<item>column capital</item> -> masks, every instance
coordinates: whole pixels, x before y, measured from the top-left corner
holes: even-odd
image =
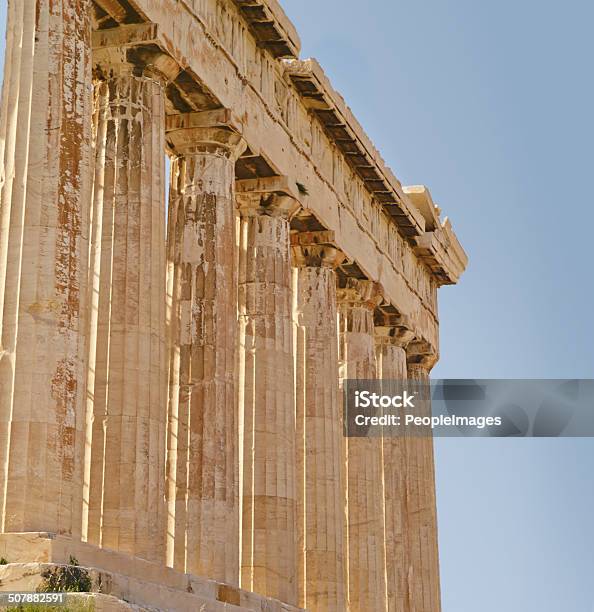
[[[105,80],[112,78],[132,76],[151,78],[159,82],[164,86],[175,80],[181,71],[179,64],[171,56],[157,48],[125,45],[117,46],[95,46],[93,53],[94,74]]]
[[[382,303],[384,291],[382,285],[378,282],[347,277],[344,287],[337,288],[337,299],[339,303],[343,303],[350,304],[354,306],[364,306],[373,310]]]
[[[301,208],[297,187],[285,176],[275,176],[263,178],[238,180],[235,184],[237,205],[241,215],[245,217],[263,216],[282,217],[290,220]]]
[[[414,339],[407,347],[407,363],[409,371],[409,376],[416,371],[422,374],[428,375],[439,359],[439,352],[431,345],[426,341]]]
[[[333,231],[322,230],[324,231],[295,232],[290,236],[293,259],[293,265],[300,268],[307,267],[322,267],[335,269],[345,261],[346,256],[339,248],[335,246],[335,236]]]
[[[167,139],[169,143],[177,153],[185,155],[195,153],[210,153],[223,156],[236,161],[245,150],[247,145],[242,136],[242,127],[239,121],[230,109],[223,108],[208,111],[184,113],[167,116],[166,127]]]
[[[415,333],[412,328],[412,324],[408,316],[395,313],[378,312],[375,317],[375,330],[376,344],[385,343],[394,345],[405,349],[415,337]]]

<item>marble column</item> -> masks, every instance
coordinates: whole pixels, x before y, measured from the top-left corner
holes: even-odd
[[[297,523],[297,557],[299,592],[298,606],[313,610],[343,612],[346,608],[346,572],[344,546],[344,487],[342,415],[338,384],[338,343],[336,291],[337,279],[336,268],[344,259],[344,255],[332,245],[332,232],[311,232],[292,235],[294,272],[294,298],[296,374],[296,411],[297,433],[296,439]]]
[[[167,122],[167,138],[175,153],[172,159],[168,233],[168,261],[172,298],[168,451],[168,546],[168,563],[180,571],[204,576],[237,586],[239,578],[238,434],[236,412],[237,278],[235,260],[235,161],[246,147],[238,131],[225,122],[226,110],[170,116]]]
[[[81,537],[85,409],[85,325],[89,218],[92,102],[91,96],[90,17],[92,8],[90,0],[9,0],[7,15],[7,40],[0,124],[0,345],[0,532],[46,531]]]
[[[237,181],[237,200],[240,213],[239,262],[239,405],[241,456],[240,472],[242,507],[241,560],[241,587],[295,605],[297,597],[296,568],[295,411],[289,219],[299,208],[296,192],[282,176],[269,179]]]
[[[408,536],[407,469],[406,440],[402,437],[385,436],[383,440],[384,490],[387,598],[387,608],[389,612],[411,612],[408,579],[410,560]],[[405,381],[407,377],[406,345],[414,338],[404,317],[397,315],[382,315],[376,318],[375,337],[376,344],[377,376],[382,382],[382,394],[393,395],[398,391],[398,385],[390,382],[395,381]]]
[[[412,612],[437,612],[441,609],[440,596],[438,545],[433,437],[406,437],[407,453],[407,465],[408,533],[410,556],[409,576],[410,608]],[[422,383],[428,383],[431,369],[437,360],[437,356],[422,342],[413,342],[407,346],[407,361],[408,379]],[[428,390],[425,386],[427,394],[421,406],[422,413],[428,415],[431,411]]]
[[[164,86],[178,73],[177,65],[168,56],[157,54],[140,61],[133,49],[95,51],[98,79],[95,86],[97,135],[90,266],[93,294],[89,349],[89,422],[87,438],[88,522],[87,540],[93,543],[154,561],[164,562],[165,507],[164,502],[164,473],[168,367],[166,339],[165,164],[165,129]]]
[[[386,583],[382,439],[377,437],[345,438],[347,521],[348,586],[349,608],[352,612],[382,611],[386,610]],[[346,287],[338,290],[339,345],[339,375],[341,382],[347,379],[375,379],[377,375],[374,334],[374,310],[382,300],[381,286],[374,282],[347,278]]]

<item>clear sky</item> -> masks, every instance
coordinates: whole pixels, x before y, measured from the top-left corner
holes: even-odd
[[[590,184],[594,163],[594,81],[592,77],[594,4],[588,0],[482,0],[280,0],[301,34],[304,56],[316,57],[403,184],[425,183],[453,225],[471,260],[461,285],[440,290],[441,361],[434,371],[435,377],[534,378],[594,377],[594,277],[591,252],[594,203]],[[594,612],[593,439],[462,440],[453,438],[436,440],[438,509],[444,612]]]
[[[594,377],[594,287],[591,257],[594,204],[589,182],[594,164],[594,81],[592,77],[594,4],[587,0],[502,0],[496,1],[456,0],[280,0],[303,38],[303,56],[316,56],[403,184],[425,183],[451,220],[470,257],[470,266],[459,286],[440,290],[441,362],[434,371],[436,377],[526,378]],[[443,612],[594,612],[594,530],[592,526],[594,439],[536,440],[444,439],[436,441]],[[0,30],[4,30],[5,1],[0,6]]]

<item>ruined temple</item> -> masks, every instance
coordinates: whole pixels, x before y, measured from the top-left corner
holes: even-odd
[[[439,612],[440,601],[432,439],[344,438],[341,382],[350,378],[427,378],[439,355],[437,289],[457,282],[468,261],[447,218],[443,219],[425,186],[402,187],[315,59],[301,60],[299,36],[276,0],[8,0],[7,46],[0,123],[0,553],[0,590],[34,591],[51,575],[76,562],[95,610],[135,610]]]

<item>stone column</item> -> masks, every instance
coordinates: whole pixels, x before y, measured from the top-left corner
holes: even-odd
[[[384,494],[387,596],[387,608],[389,612],[411,612],[408,582],[408,571],[410,563],[410,555],[408,539],[407,467],[406,440],[402,437],[388,437],[383,438]],[[392,395],[390,381],[402,381],[407,379],[407,366],[405,346],[414,338],[405,318],[398,315],[382,315],[376,318],[375,336],[376,344],[377,376],[382,382],[382,393]]]
[[[85,393],[84,344],[87,276],[92,98],[91,94],[90,25],[91,4],[89,0],[39,0],[35,2],[8,1],[6,57],[0,126],[0,416],[0,532],[46,531],[81,536]]]
[[[296,330],[296,400],[297,436],[296,457],[298,550],[297,554],[299,597],[298,606],[313,610],[343,612],[346,608],[346,570],[344,548],[344,488],[342,415],[338,384],[338,344],[336,292],[337,277],[335,269],[344,259],[344,255],[332,246],[333,232],[311,232],[292,235],[294,272],[294,311]]]
[[[168,256],[172,305],[168,471],[168,563],[180,571],[204,576],[238,586],[239,571],[238,437],[236,407],[237,276],[235,262],[235,162],[246,146],[241,136],[229,123],[229,114],[226,110],[169,116],[167,138],[176,153],[172,159],[168,233]]]
[[[289,220],[300,206],[294,191],[282,176],[269,179],[237,181],[237,199],[240,212],[239,295],[239,409],[242,452],[240,468],[242,505],[241,564],[241,584],[243,588],[292,604],[296,604],[295,432],[295,412]]]
[[[441,608],[437,524],[433,443],[433,437],[406,437],[407,465],[408,533],[410,552],[409,578],[410,608],[412,612],[439,612]],[[409,379],[425,383],[429,381],[429,374],[438,357],[424,342],[413,342],[407,346],[408,374]],[[422,404],[424,413],[430,415],[430,401],[428,396]]]
[[[386,586],[382,442],[381,438],[353,438],[345,438],[347,521],[348,584],[349,608],[352,612],[382,611],[386,609]],[[376,283],[349,278],[346,287],[338,290],[339,340],[339,375],[341,382],[347,379],[374,379],[377,375],[374,334],[374,310],[381,301],[381,286]]]
[[[95,299],[90,325],[89,362],[89,413],[87,470],[88,488],[88,541],[154,561],[164,562],[165,507],[164,502],[164,472],[167,389],[165,238],[165,188],[164,181],[165,129],[164,86],[178,71],[177,65],[168,56],[157,54],[142,58],[135,50],[99,49],[95,53],[98,80],[95,88],[97,137],[91,256],[91,274]]]

